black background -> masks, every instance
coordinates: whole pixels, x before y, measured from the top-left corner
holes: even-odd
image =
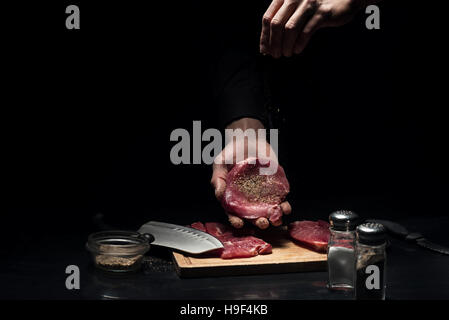
[[[152,219],[184,223],[200,220],[221,220],[224,216],[209,184],[212,169],[205,165],[176,166],[170,163],[169,153],[173,143],[168,139],[172,130],[181,127],[191,131],[193,120],[201,120],[204,128],[218,126],[211,97],[211,77],[225,37],[247,39],[257,47],[261,17],[268,2],[255,1],[214,3],[209,1],[155,3],[95,1],[77,1],[81,11],[81,30],[65,30],[65,7],[70,3],[56,2],[2,4],[2,83],[1,88],[3,183],[3,236],[30,234],[34,236],[65,232],[91,232],[100,227],[92,221],[95,215],[102,212],[105,222],[119,228],[137,229],[142,223]],[[303,55],[294,58],[272,61],[275,98],[287,120],[280,142],[280,158],[292,186],[290,198],[294,210],[291,219],[325,219],[332,210],[343,208],[354,209],[363,217],[446,216],[447,178],[447,155],[446,94],[447,54],[443,10],[395,0],[381,2],[381,30],[367,30],[364,25],[366,15],[362,12],[346,27],[318,31]]]

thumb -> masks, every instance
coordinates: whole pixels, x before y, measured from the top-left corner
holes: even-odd
[[[226,188],[226,179],[228,171],[226,165],[217,164],[213,164],[213,172],[211,180],[211,185],[214,187],[215,191],[215,195],[218,200],[221,200],[222,197]]]

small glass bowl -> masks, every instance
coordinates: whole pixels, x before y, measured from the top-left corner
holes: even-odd
[[[86,246],[87,250],[91,253],[95,266],[100,269],[111,272],[125,272],[136,271],[140,269],[142,264],[143,256],[150,248],[148,236],[136,232],[128,231],[103,231],[90,234]]]

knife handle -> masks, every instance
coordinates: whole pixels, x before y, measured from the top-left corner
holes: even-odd
[[[419,233],[411,233],[407,235],[405,239],[408,241],[412,241],[413,242],[417,240],[418,239],[423,238],[423,235]]]

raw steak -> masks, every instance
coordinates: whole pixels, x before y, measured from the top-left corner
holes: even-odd
[[[202,231],[205,231],[215,237],[223,243],[224,248],[216,250],[212,253],[212,255],[221,257],[222,259],[243,258],[256,256],[259,254],[268,254],[272,252],[272,248],[270,244],[260,239],[253,236],[241,235],[242,231],[236,231],[230,227],[224,225],[220,223],[214,223],[212,222],[203,224],[200,222],[196,222],[191,225],[191,227]]]
[[[288,228],[289,233],[292,238],[300,243],[305,246],[319,252],[326,252],[329,239],[330,235],[329,226],[330,226],[328,222],[320,220],[316,221],[296,221],[290,224]]]
[[[249,219],[256,219],[260,217],[266,217],[272,222],[278,222],[282,215],[280,204],[289,192],[289,184],[282,167],[278,164],[276,173],[271,175],[264,175],[260,174],[260,167],[269,167],[269,162],[266,164],[261,164],[259,159],[250,158],[236,164],[227,175],[226,187],[222,201],[222,205],[226,211],[242,218]],[[254,160],[254,164],[248,163]]]

